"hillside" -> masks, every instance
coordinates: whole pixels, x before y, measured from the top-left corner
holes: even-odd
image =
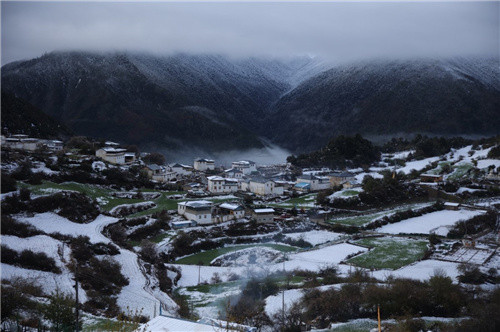
[[[263,147],[261,137],[295,152],[315,150],[339,134],[361,134],[365,136],[400,135],[418,133],[445,135],[496,135],[500,126],[500,71],[497,59],[475,59],[368,61],[332,67],[317,59],[298,57],[283,60],[258,58],[232,59],[221,56],[179,54],[168,56],[157,56],[134,53],[114,53],[54,52],[35,59],[5,65],[2,69],[2,89],[26,100],[79,134],[174,150],[193,147],[210,152]]]
[[[15,134],[25,134],[32,137],[47,138],[57,138],[70,136],[72,133],[68,128],[44,113],[32,105],[22,100],[11,94],[2,92],[1,97],[1,111],[2,135]]]
[[[216,56],[192,56],[183,54],[161,57],[139,54],[98,54],[75,52],[53,53],[28,61],[8,64],[2,68],[2,89],[16,94],[67,125],[78,134],[100,137],[136,144],[156,144],[163,147],[175,149],[184,145],[197,146],[211,150],[237,149],[263,147],[255,133],[258,129],[268,107],[291,87],[285,80],[297,73],[296,67],[307,65],[307,59],[295,63],[283,64],[278,61],[250,59],[238,61]]]
[[[276,143],[293,150],[308,150],[317,148],[327,142],[329,138],[340,134],[387,135],[405,133],[430,133],[444,135],[487,134],[497,134],[500,127],[500,71],[497,60],[492,59],[484,60],[457,59],[446,61],[431,60],[411,61],[389,61],[367,62],[333,68],[318,75],[303,83],[278,101],[269,120],[269,129],[279,125],[280,129],[271,137]]]

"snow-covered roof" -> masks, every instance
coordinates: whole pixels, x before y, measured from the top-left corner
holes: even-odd
[[[261,177],[254,177],[250,179],[251,182],[262,183],[273,182],[272,180]]]
[[[295,186],[295,187],[300,188],[305,188],[309,187],[310,189],[310,185],[309,183],[301,182],[299,184],[298,182]]]
[[[242,206],[238,204],[228,203],[223,203],[218,207],[230,210],[242,210],[243,208]]]
[[[182,167],[183,167],[181,164],[177,163],[174,164],[170,166],[173,167],[177,167],[175,168]]]
[[[461,204],[459,203],[449,202],[445,202],[444,205],[447,206],[453,207],[457,207]]]
[[[270,213],[274,213],[276,211],[272,208],[263,208],[259,209],[254,209],[254,212],[258,214]]]
[[[354,174],[350,172],[335,172],[330,174],[331,177],[339,177],[343,178],[350,177],[354,177]]]
[[[118,148],[106,147],[102,149],[104,150],[104,151],[108,153],[116,153],[125,152],[126,150],[127,149]]]
[[[207,177],[208,180],[213,181],[224,181],[225,179],[225,178],[218,176],[211,176]]]
[[[214,160],[207,159],[201,158],[199,158],[195,160],[195,162],[199,162],[210,163],[214,163]]]
[[[119,143],[114,142],[110,141],[106,141],[105,144],[107,146],[119,146]]]
[[[182,205],[193,208],[203,208],[207,207],[207,208],[211,207],[212,203],[213,202],[202,200],[198,200],[200,201],[189,201],[179,202],[178,205]]]
[[[226,170],[223,172],[228,173],[242,173],[241,171],[233,168]]]
[[[311,174],[307,174],[305,175],[301,175],[296,178],[298,179],[311,180],[315,180],[319,179],[315,176]]]
[[[149,164],[145,166],[151,170],[155,171],[156,170],[162,170],[163,168],[163,167],[156,164]]]

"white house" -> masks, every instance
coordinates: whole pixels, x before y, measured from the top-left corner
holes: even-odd
[[[256,164],[255,162],[248,160],[244,160],[240,161],[232,162],[232,168],[240,171],[244,174],[247,175],[257,171]]]
[[[7,147],[13,149],[30,151],[34,151],[38,149],[42,144],[40,140],[36,138],[30,138],[25,135],[13,135],[12,137],[8,138],[5,139],[5,147]]]
[[[226,221],[239,219],[244,217],[245,215],[245,210],[243,206],[238,204],[232,203],[222,203],[218,208],[218,213],[216,217],[217,218],[219,222],[224,222]]]
[[[262,178],[253,178],[249,180],[242,182],[240,186],[241,190],[245,191],[249,191],[255,194],[260,195],[279,195],[277,196],[283,195],[284,188],[283,186],[279,186],[273,181],[268,179]]]
[[[186,201],[178,203],[178,214],[184,216],[186,219],[194,221],[200,225],[213,223],[212,218],[212,203],[208,201],[201,200],[199,201]]]
[[[333,186],[337,186],[345,183],[346,182],[351,182],[351,183],[355,180],[355,176],[353,173],[347,172],[334,172],[329,175],[331,185]]]
[[[275,210],[271,208],[263,208],[259,209],[254,209],[252,212],[252,216],[257,222],[258,223],[268,223],[273,221],[274,219],[274,214]]]
[[[133,163],[135,160],[135,153],[126,153],[126,149],[118,148],[106,147],[96,150],[96,156],[110,163],[119,165],[123,165]]]
[[[214,170],[215,168],[215,164],[214,160],[199,158],[201,159],[196,159],[194,162],[194,169],[200,171]]]
[[[218,176],[209,176],[208,178],[207,176],[208,184],[208,191],[211,193],[215,194],[230,193],[238,191],[238,180],[236,179],[225,178]]]
[[[327,189],[331,187],[330,181],[330,177],[321,177],[309,174],[305,175],[302,175],[297,177],[296,183],[299,184],[304,184],[302,183],[310,184],[310,190],[313,191],[317,191]]]
[[[224,171],[224,177],[229,178],[242,179],[243,177],[243,172],[237,169],[233,168],[229,169]]]
[[[163,182],[168,182],[174,180],[172,179],[176,179],[177,175],[175,172],[171,172],[167,170],[167,167],[158,165],[156,164],[150,164],[145,166],[145,169],[147,173],[149,178],[155,181],[165,183]]]
[[[192,166],[176,163],[169,166],[169,170],[176,173],[180,175],[188,175],[192,174],[193,168]]]

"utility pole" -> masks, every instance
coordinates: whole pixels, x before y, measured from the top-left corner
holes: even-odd
[[[78,286],[78,262],[75,262],[75,307],[75,331],[78,332],[79,330],[79,305]]]
[[[198,281],[198,285],[200,285],[201,275],[201,265],[198,265],[199,269]]]

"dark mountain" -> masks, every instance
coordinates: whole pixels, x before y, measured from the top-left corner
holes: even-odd
[[[2,67],[2,91],[14,93],[66,125],[77,133],[135,144],[169,148],[194,147],[213,151],[262,147],[261,136],[294,151],[314,150],[326,144],[330,138],[341,134],[396,135],[407,133],[422,133],[442,135],[479,135],[498,134],[500,126],[500,72],[498,60],[484,59],[427,60],[413,61],[372,61],[337,67],[324,71],[327,67],[319,61],[308,58],[294,58],[279,60],[254,58],[232,59],[220,56],[178,54],[169,56],[157,56],[133,53],[102,54],[78,52],[54,52],[32,60],[12,63]]]
[[[280,99],[274,107],[269,120],[269,131],[273,128],[279,128],[271,138],[276,143],[293,150],[313,150],[323,145],[332,137],[341,134],[385,135],[407,133],[427,133],[443,135],[481,134],[486,135],[500,133],[500,72],[498,59],[456,59],[448,61],[429,60],[413,61],[389,61],[367,62],[333,68],[306,81]]]
[[[29,136],[34,137],[50,139],[63,138],[71,136],[72,132],[65,126],[32,105],[17,97],[11,94],[3,92],[1,94],[1,123],[2,127],[1,131],[3,135],[16,134],[25,134]]]
[[[183,54],[162,57],[139,54],[98,54],[78,52],[56,52],[28,61],[11,63],[2,67],[2,90],[15,93],[67,125],[79,134],[124,141],[131,144],[152,145],[174,148],[184,145],[194,145],[210,150],[251,148],[263,146],[256,135],[267,110],[291,85],[285,80],[297,73],[297,66],[307,67],[307,58],[297,63],[283,63],[256,59],[232,60],[219,56],[194,56]]]

